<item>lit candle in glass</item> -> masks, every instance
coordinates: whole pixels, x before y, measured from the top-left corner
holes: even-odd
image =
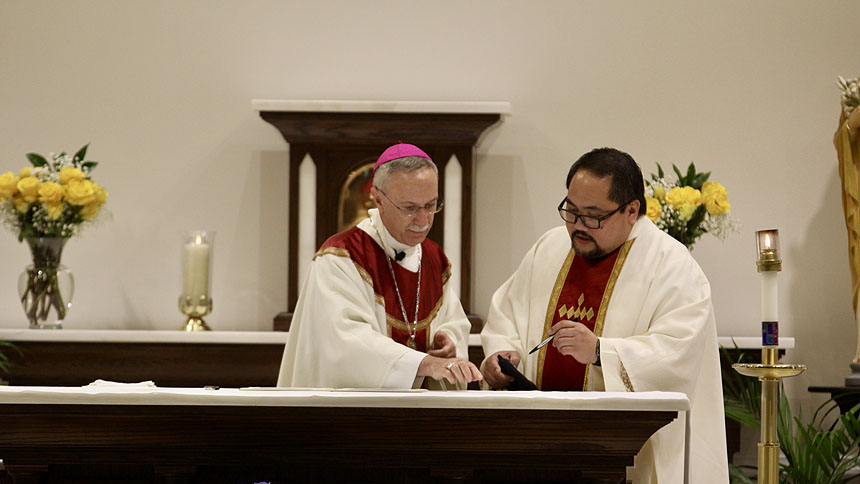
[[[761,307],[762,329],[762,346],[778,346],[778,291],[777,276],[781,268],[781,261],[779,257],[779,246],[778,229],[756,231],[757,240],[758,258],[757,264],[758,270],[761,275]]]
[[[182,247],[182,279],[183,283],[182,294],[179,299],[179,307],[182,313],[189,317],[184,328],[188,332],[208,329],[202,317],[210,313],[212,308],[211,288],[211,279],[212,245],[214,241],[214,233],[202,231],[193,231],[188,233]]]

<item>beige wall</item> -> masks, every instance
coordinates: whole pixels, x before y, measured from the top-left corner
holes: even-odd
[[[860,3],[840,1],[471,2],[327,1],[0,1],[0,172],[24,167],[24,152],[70,151],[91,140],[91,157],[102,162],[94,177],[111,192],[108,205],[114,217],[69,243],[64,259],[76,276],[77,290],[66,328],[173,329],[183,321],[175,306],[180,284],[179,245],[182,231],[202,227],[216,232],[213,329],[268,330],[273,315],[286,307],[286,145],[276,130],[251,111],[252,98],[489,101],[511,101],[514,113],[481,140],[477,161],[474,287],[477,313],[485,314],[493,290],[504,281],[537,236],[560,221],[554,211],[568,166],[581,152],[608,144],[629,151],[648,173],[660,164],[695,162],[729,188],[733,211],[744,227],[726,243],[704,238],[693,252],[711,279],[720,335],[757,335],[760,317],[753,231],[763,228],[780,228],[785,262],[780,281],[782,335],[798,338],[789,359],[810,364],[810,372],[792,382],[795,398],[806,399],[807,384],[840,384],[853,354],[855,337],[836,159],[831,140],[839,111],[835,76],[860,76],[856,46]],[[28,250],[9,233],[0,237],[4,271],[0,272],[0,328],[27,327],[16,297],[16,278],[28,261]]]

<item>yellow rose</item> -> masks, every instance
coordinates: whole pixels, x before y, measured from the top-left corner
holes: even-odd
[[[54,182],[46,182],[41,184],[39,191],[39,201],[43,203],[51,203],[55,204],[61,202],[65,193],[65,188],[61,185]]]
[[[44,203],[44,208],[50,220],[58,220],[62,215],[64,210],[65,204],[61,202],[54,202]]]
[[[705,182],[702,186],[702,197],[707,198],[720,195],[725,196],[727,195],[727,191],[724,186],[717,182]]]
[[[716,215],[730,212],[731,207],[725,195],[720,196],[710,197],[705,199],[705,205],[706,209],[710,215]]]
[[[83,220],[87,220],[91,219],[97,215],[99,210],[99,203],[91,203],[91,204],[84,206],[80,212],[81,216],[82,216]]]
[[[682,205],[675,208],[679,211],[680,218],[684,223],[690,220],[697,207],[698,206],[691,203],[683,203]]]
[[[701,192],[698,190],[688,186],[681,187],[673,187],[666,195],[666,202],[675,208],[680,210],[681,206],[688,204],[692,204],[694,207],[701,204]]]
[[[72,167],[65,167],[60,170],[59,177],[60,183],[64,185],[68,185],[70,181],[75,180],[81,180],[85,179],[84,173],[80,170],[76,168]]]
[[[97,184],[97,183],[93,182],[95,193],[96,203],[100,206],[106,204],[106,199],[109,194],[107,190]]]
[[[664,200],[665,196],[665,187],[661,185],[656,185],[658,186],[653,186],[653,190],[654,196],[657,200]]]
[[[24,178],[32,176],[31,175],[31,168],[29,167],[25,167],[20,170],[19,175],[20,178]]]
[[[660,203],[658,199],[649,196],[645,196],[646,204],[646,216],[652,221],[657,221],[660,217],[662,212]]]
[[[83,206],[90,204],[96,199],[94,182],[86,179],[71,179],[68,184],[67,189],[66,198],[69,203],[74,205]]]
[[[26,203],[33,203],[38,199],[40,184],[38,179],[34,177],[27,177],[19,180],[17,184],[17,188],[21,195],[21,196]]]
[[[0,175],[0,200],[12,198],[17,192],[17,179],[12,172],[7,172]]]
[[[30,204],[20,197],[16,196],[13,200],[15,205],[16,211],[24,215],[29,210]]]

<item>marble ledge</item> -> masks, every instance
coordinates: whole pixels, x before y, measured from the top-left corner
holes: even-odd
[[[375,112],[394,113],[444,113],[467,114],[494,114],[511,115],[511,104],[507,102],[460,102],[438,101],[378,101],[368,100],[360,101],[338,100],[297,100],[253,99],[252,108],[259,112],[346,112],[369,113]]]
[[[0,341],[81,342],[118,343],[169,343],[244,344],[285,344],[288,333],[277,331],[220,331],[192,332],[164,330],[126,330],[72,329],[50,330],[12,329],[0,329]],[[718,344],[729,349],[734,347],[735,342],[740,349],[761,349],[761,341],[760,337],[718,337]],[[779,349],[793,349],[796,341],[791,337],[780,338]],[[469,334],[469,346],[481,347],[480,334]]]

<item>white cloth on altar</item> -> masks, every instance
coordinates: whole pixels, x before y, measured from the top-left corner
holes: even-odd
[[[686,394],[691,401],[690,483],[728,483],[724,416],[718,344],[709,284],[703,272],[684,246],[660,230],[647,217],[641,216],[632,229],[628,239],[634,239],[608,304],[600,344],[602,367],[589,367],[588,391],[672,391]],[[517,270],[494,294],[482,337],[485,355],[489,356],[498,351],[516,350],[523,358],[519,369],[531,380],[536,380],[539,352],[529,355],[527,351],[541,341],[549,302],[560,269],[571,247],[569,234],[564,226],[547,231],[527,253]],[[684,419],[677,419],[653,435],[641,450],[630,473],[635,484],[671,484],[684,482]]]
[[[291,387],[348,388],[416,388],[422,386],[423,378],[416,377],[419,364],[426,354],[409,348],[388,337],[385,307],[378,303],[373,287],[363,279],[351,258],[333,254],[323,254],[315,258],[296,306],[279,373],[278,386]],[[468,336],[471,326],[451,285],[447,281],[443,288],[443,299],[440,309],[430,325],[430,344],[436,332],[443,331],[455,344],[458,358],[468,358]],[[407,251],[405,258],[398,263],[411,272],[417,271],[421,255],[420,246],[408,247],[394,240],[385,228],[376,209],[371,209],[369,217],[357,225],[390,254],[390,248]],[[445,383],[435,384],[431,381],[429,387],[445,387]]]

